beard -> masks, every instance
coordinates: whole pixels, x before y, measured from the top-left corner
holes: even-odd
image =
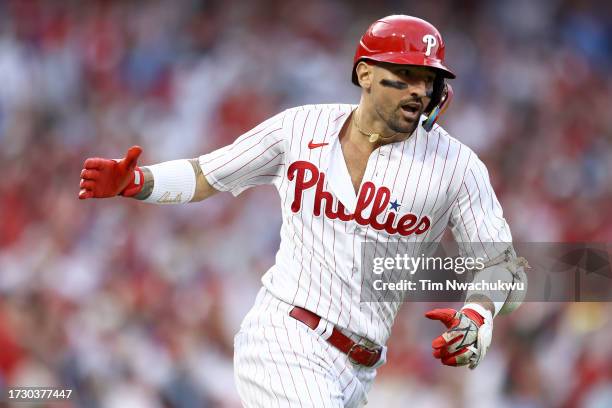
[[[386,126],[394,132],[406,134],[411,134],[415,130],[419,123],[420,118],[424,111],[424,109],[420,109],[409,116],[405,115],[401,105],[390,114],[380,116],[385,118]]]

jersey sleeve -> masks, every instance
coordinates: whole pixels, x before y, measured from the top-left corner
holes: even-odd
[[[199,156],[199,163],[206,178],[213,187],[220,191],[230,191],[235,197],[248,188],[258,185],[280,183],[285,159],[285,134],[283,126],[287,110],[267,120],[240,136],[231,144],[205,155]]]
[[[466,173],[452,207],[449,223],[454,237],[458,244],[462,257],[481,257],[485,263],[494,261],[503,255],[512,242],[512,236],[508,225],[503,216],[502,208],[494,192],[490,181],[489,174],[484,164],[476,155],[472,154]]]

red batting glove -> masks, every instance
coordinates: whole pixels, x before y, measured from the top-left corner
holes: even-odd
[[[485,318],[474,310],[466,308],[461,311],[457,311],[449,308],[450,309],[435,309],[430,311],[425,314],[427,318],[440,321],[445,325],[448,330],[444,333],[436,338],[432,341],[433,355],[435,358],[440,359],[443,364],[451,366],[460,366],[469,364],[472,369],[480,360],[480,355],[484,356],[489,344],[478,345],[480,327],[485,323]],[[488,341],[490,344],[490,335]]]
[[[125,158],[117,160],[100,158],[89,158],[85,160],[81,174],[79,199],[96,198],[104,198],[113,197],[119,195],[130,197],[141,191],[143,184],[144,176],[141,169],[136,166],[138,158],[142,151],[142,148],[138,146],[133,146],[127,150]]]

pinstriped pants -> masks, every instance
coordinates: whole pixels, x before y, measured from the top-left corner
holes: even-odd
[[[258,294],[255,304],[242,323],[241,328],[234,340],[234,375],[240,397],[245,407],[361,407],[367,403],[367,393],[371,387],[376,374],[376,369],[353,365],[345,354],[336,349],[310,328],[289,316],[291,305],[281,301],[262,288]]]

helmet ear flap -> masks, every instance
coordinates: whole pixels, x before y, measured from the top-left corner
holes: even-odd
[[[445,81],[443,75],[437,74],[434,80],[433,89],[431,96],[431,100],[424,112],[425,114],[430,115],[432,111],[436,106],[440,104],[445,86]]]
[[[428,133],[433,127],[433,126],[439,118],[445,111],[448,107],[454,95],[453,89],[451,85],[444,82],[444,79],[442,78],[439,94],[436,93],[436,84],[434,81],[434,91],[432,95],[432,99],[425,112],[429,117],[421,123],[423,127]]]

